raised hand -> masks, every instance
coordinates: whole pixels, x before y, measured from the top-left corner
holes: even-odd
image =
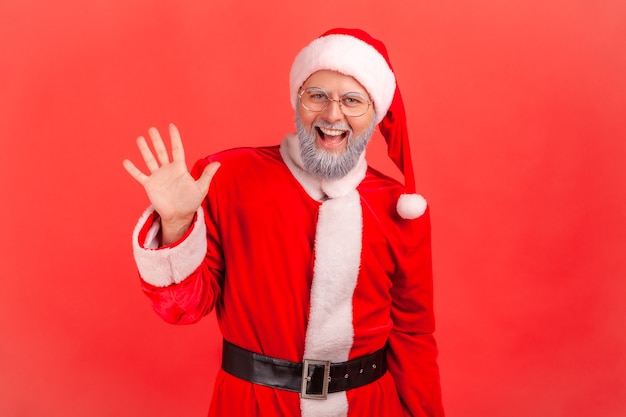
[[[215,162],[208,165],[197,181],[191,176],[186,165],[183,144],[178,130],[175,125],[170,124],[169,130],[172,154],[171,161],[164,143],[157,129],[152,126],[148,131],[154,150],[154,155],[143,136],[137,137],[137,144],[146,165],[151,174],[145,175],[129,159],[123,160],[123,166],[132,177],[143,186],[153,207],[161,218],[162,236],[162,244],[169,244],[181,238],[189,228],[196,212],[207,194],[213,176],[219,167],[219,163]]]

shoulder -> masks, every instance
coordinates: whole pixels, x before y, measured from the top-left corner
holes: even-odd
[[[279,146],[258,147],[248,147],[234,148],[221,151],[204,158],[208,163],[215,161],[234,163],[248,163],[253,161],[264,162],[274,160],[277,158],[280,159]]]
[[[404,191],[404,186],[397,180],[393,178],[370,166],[368,166],[367,170],[366,175],[359,187],[361,189],[366,190],[370,190],[383,189],[389,191],[394,191],[399,194]]]
[[[277,146],[259,147],[245,147],[228,149],[213,154],[199,160],[195,164],[191,174],[195,177],[209,164],[213,162],[220,162],[221,166],[219,171],[222,175],[228,172],[245,172],[252,169],[258,171],[259,166],[282,163],[282,159],[279,152],[279,147]]]
[[[397,180],[373,168],[368,167],[367,172],[365,177],[358,187],[359,192],[364,199],[368,200],[372,200],[381,204],[395,207],[396,204],[399,198],[405,191],[404,185]]]
[[[428,219],[428,206],[424,197],[420,195],[407,195],[405,187],[402,183],[395,179],[382,173],[374,168],[368,167],[367,173],[364,179],[358,188],[360,194],[366,205],[379,216],[385,217],[390,221],[394,223],[402,224],[404,228],[410,228],[414,225]],[[419,214],[415,217],[408,217],[402,218],[398,212],[399,208],[398,202],[413,198],[417,199],[420,207]],[[409,200],[412,204],[414,200]]]

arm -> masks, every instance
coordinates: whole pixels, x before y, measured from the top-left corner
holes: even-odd
[[[403,248],[399,248],[398,270],[395,276],[392,291],[392,313],[393,328],[389,337],[389,347],[388,362],[389,370],[394,378],[403,405],[405,417],[444,417],[444,411],[442,406],[438,366],[436,361],[438,350],[433,336],[434,326],[432,283],[432,271],[429,210],[420,218],[410,221],[411,233]]]
[[[133,235],[133,251],[141,279],[142,290],[150,300],[156,313],[166,321],[175,324],[186,324],[196,322],[213,309],[221,293],[222,265],[220,248],[213,244],[208,249],[207,228],[205,221],[205,213],[203,209],[198,210],[196,218],[183,238],[171,245],[158,247],[158,214],[150,207],[139,221]]]
[[[208,213],[206,206],[202,207],[213,176],[219,165],[203,163],[197,165],[192,173],[188,172],[184,159],[184,152],[179,133],[175,126],[169,125],[173,158],[171,162],[158,132],[153,127],[149,131],[156,156],[152,154],[144,138],[139,136],[137,143],[151,175],[145,175],[131,162],[125,159],[124,166],[131,176],[143,186],[152,204],[140,220],[133,234],[133,251],[142,280],[142,287],[158,314],[167,321],[174,323],[189,323],[197,320],[212,309],[219,294],[219,261],[221,252],[215,247],[211,250],[213,257],[207,255],[208,232],[205,220]]]

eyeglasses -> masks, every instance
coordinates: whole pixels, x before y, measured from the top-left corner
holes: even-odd
[[[349,117],[358,117],[363,115],[368,111],[369,107],[372,103],[366,97],[359,93],[355,92],[350,92],[343,95],[338,99],[333,99],[329,97],[329,92],[323,89],[315,87],[311,87],[301,91],[298,95],[301,105],[307,110],[314,112],[322,112],[328,107],[331,101],[337,102],[343,114]]]

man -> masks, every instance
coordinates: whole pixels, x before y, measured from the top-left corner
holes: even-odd
[[[142,174],[130,161],[124,161],[125,168],[145,189],[152,204],[140,220],[133,235],[134,252],[144,289],[159,316],[172,323],[193,323],[215,309],[224,341],[222,367],[217,377],[209,416],[443,416],[434,338],[429,213],[424,199],[415,194],[403,105],[384,45],[360,30],[333,29],[307,45],[296,57],[290,73],[291,100],[295,110],[297,134],[289,134],[278,146],[228,150],[199,161],[189,174],[185,165],[182,142],[175,126],[170,126],[172,162],[157,130],[149,129],[155,156],[142,136],[137,143],[151,175]],[[367,166],[364,150],[376,124],[388,142],[389,154],[405,175],[405,186]]]

